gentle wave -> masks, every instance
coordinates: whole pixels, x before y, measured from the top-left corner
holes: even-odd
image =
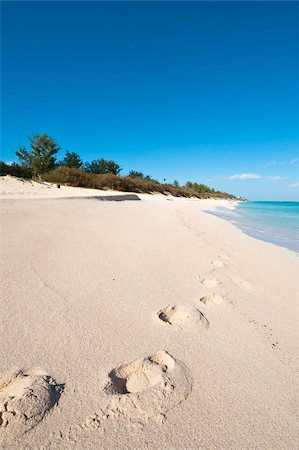
[[[240,228],[244,232],[252,237],[278,245],[299,253],[299,202],[236,202],[233,204],[221,204],[214,209],[205,210],[209,213],[230,221],[232,223]]]

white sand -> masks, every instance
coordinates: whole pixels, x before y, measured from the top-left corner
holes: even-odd
[[[31,198],[35,199],[40,198],[58,198],[75,197],[102,196],[116,195],[118,196],[127,194],[125,193],[113,191],[83,188],[76,188],[69,186],[60,185],[59,189],[56,184],[41,181],[40,182],[12,177],[8,175],[0,177],[0,199],[12,199]]]
[[[55,196],[97,196],[100,191],[75,188],[44,187],[37,184],[30,187],[17,180],[0,177],[1,242],[0,371],[6,378],[0,382],[0,449],[158,449],[296,449],[297,445],[296,407],[298,403],[298,384],[295,377],[298,366],[298,324],[299,260],[294,252],[248,237],[225,220],[206,214],[202,210],[218,202],[145,195],[138,195],[142,201],[104,202],[93,199],[49,199]],[[169,305],[186,305],[176,310],[178,321],[172,324],[160,319],[158,313]],[[192,322],[198,309],[208,321],[210,326],[199,332],[196,327],[185,329],[190,314]],[[213,293],[223,297],[223,302],[209,301],[205,304],[201,299]],[[49,385],[59,390],[54,407]],[[36,421],[31,408],[30,392],[35,395]],[[10,376],[13,370],[23,370],[20,375]]]

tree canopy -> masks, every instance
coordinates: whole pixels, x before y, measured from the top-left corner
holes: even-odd
[[[115,175],[118,175],[122,169],[121,169],[120,165],[115,162],[111,160],[104,160],[102,157],[101,159],[90,161],[92,162],[87,162],[85,165],[85,170],[88,172],[95,174],[106,174],[111,173]]]
[[[195,182],[188,181],[186,184],[186,188],[187,187],[194,190],[197,193],[201,194],[207,192],[205,193],[210,193],[214,192],[214,189],[212,188],[210,188],[204,184],[201,183],[199,184]]]
[[[61,160],[59,164],[64,166],[72,168],[76,168],[80,169],[83,165],[84,164],[78,153],[66,151],[65,156],[63,160]]]
[[[131,177],[136,178],[140,178],[144,179],[145,177],[145,175],[141,172],[133,170],[131,170],[128,175]]]
[[[152,180],[152,179],[151,175],[146,175],[139,171],[131,170],[128,175],[129,176],[133,178],[141,178],[145,180]]]
[[[20,161],[21,165],[27,167],[31,169],[34,175],[39,175],[43,173],[47,172],[51,170],[55,167],[56,162],[56,158],[55,156],[60,149],[55,139],[51,138],[45,133],[40,135],[36,133],[32,136],[28,137],[30,144],[30,150],[27,150],[25,146],[19,148],[16,154]]]

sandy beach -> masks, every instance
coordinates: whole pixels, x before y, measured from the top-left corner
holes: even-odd
[[[1,248],[0,383],[0,449],[7,449],[231,449],[298,449],[298,426],[295,421],[298,404],[298,325],[299,259],[294,252],[247,236],[230,223],[206,213],[206,209],[218,204],[217,200],[175,198],[159,195],[137,194],[140,200],[106,201],[92,197],[127,195],[125,193],[93,190],[18,181],[8,177],[0,177]]]

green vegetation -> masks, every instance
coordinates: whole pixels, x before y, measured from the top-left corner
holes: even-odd
[[[71,168],[75,168],[79,169],[83,167],[84,164],[78,153],[66,151],[64,159],[61,161],[59,163],[60,166],[65,166]]]
[[[118,175],[122,169],[121,168],[118,164],[111,160],[107,161],[102,158],[100,159],[85,163],[85,171],[94,174],[106,174],[111,173],[115,175]]]
[[[127,176],[120,176],[121,166],[114,161],[101,158],[90,162],[83,162],[78,153],[67,151],[63,159],[59,163],[56,159],[56,155],[60,149],[56,141],[45,134],[36,134],[28,138],[30,143],[30,151],[24,147],[20,147],[16,154],[20,160],[20,164],[13,163],[10,165],[0,162],[0,175],[12,175],[17,177],[28,178],[38,177],[49,182],[63,184],[78,187],[115,190],[122,191],[142,193],[159,193],[182,197],[237,199],[233,195],[210,188],[204,184],[188,181],[185,186],[180,186],[178,181],[174,180],[173,184],[161,183],[154,179],[149,175],[145,175],[141,172],[132,169]]]
[[[107,174],[93,174],[83,170],[70,168],[61,166],[42,176],[44,180],[50,182],[70,185],[72,186],[101,189],[108,189],[131,192],[143,193],[161,193],[167,195],[172,195],[177,197],[218,198],[228,198],[235,199],[236,197],[210,188],[205,185],[205,189],[201,188],[200,191],[189,186],[178,187],[173,185],[160,183],[155,180],[142,178],[135,176],[119,176],[111,173]]]
[[[33,177],[33,173],[31,169],[23,166],[21,166],[15,163],[13,163],[9,165],[4,163],[5,162],[0,161],[0,176],[9,175],[10,175],[21,178],[26,178],[30,179]]]
[[[30,146],[31,150],[27,150],[26,147],[20,147],[16,154],[20,161],[22,167],[25,167],[31,169],[34,175],[38,176],[53,169],[56,163],[56,155],[60,149],[58,145],[55,140],[44,133],[40,135],[36,134],[28,138],[30,142]]]
[[[152,180],[152,177],[149,175],[145,175],[141,172],[133,170],[132,170],[129,172],[129,176],[133,178],[139,178],[147,180]]]

